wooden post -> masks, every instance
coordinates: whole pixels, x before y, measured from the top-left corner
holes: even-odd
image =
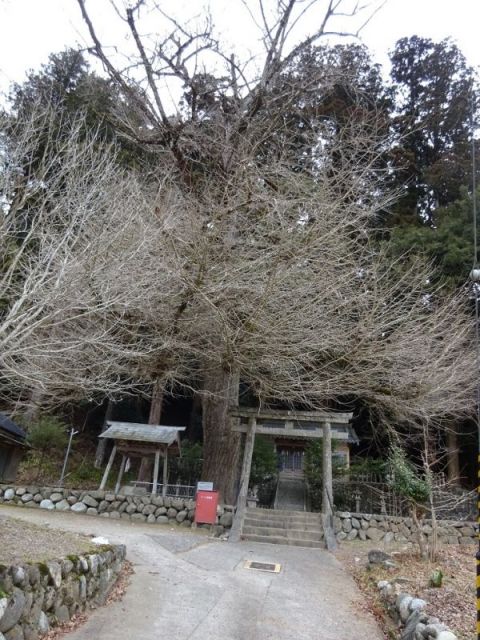
[[[101,482],[99,488],[99,490],[103,490],[105,488],[108,478],[110,471],[112,467],[116,452],[116,445],[114,445],[112,449],[110,457],[107,465]]]
[[[159,468],[160,450],[155,451],[155,461],[154,466],[153,479],[152,494],[156,494],[157,492]]]
[[[166,445],[164,450],[163,471],[163,478],[162,497],[166,497],[167,490],[168,474],[168,448]]]
[[[323,427],[323,484],[322,507],[322,521],[324,532],[325,545],[330,552],[335,549],[337,545],[333,527],[333,485],[332,460],[331,427],[330,422],[324,422]]]
[[[121,482],[125,469],[127,457],[125,454],[123,454],[119,472],[117,479],[117,482],[115,488],[115,494],[118,494],[120,490],[121,484]]]
[[[322,514],[328,517],[332,516],[333,496],[332,458],[331,431],[331,427],[330,422],[324,422],[323,427],[323,484],[322,507]]]
[[[241,475],[239,492],[237,502],[235,515],[230,534],[229,541],[234,542],[239,542],[243,526],[243,521],[245,516],[246,504],[248,494],[248,490],[253,452],[255,439],[256,425],[256,418],[252,416],[249,420],[248,430],[246,437],[244,455]]]

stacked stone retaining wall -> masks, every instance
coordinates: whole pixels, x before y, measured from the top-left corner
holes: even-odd
[[[0,565],[0,640],[36,640],[47,633],[51,626],[68,621],[74,615],[90,607],[103,604],[122,566],[126,553],[125,545],[107,545],[94,553],[72,556],[43,563],[17,564],[8,566]]]
[[[195,508],[195,501],[191,499],[178,498],[147,494],[138,496],[118,494],[107,491],[96,490],[92,491],[32,486],[5,485],[0,485],[0,503],[25,507],[36,508],[100,516],[106,518],[143,522],[151,524],[175,524],[186,527],[191,527],[194,520]],[[231,527],[233,516],[233,507],[221,506],[218,510],[218,521],[215,528],[215,532],[218,536],[226,529]]]
[[[418,534],[411,518],[344,512],[336,512],[334,518],[334,531],[339,542],[344,541],[358,540],[389,543],[395,541],[403,543],[410,542],[416,542]],[[438,520],[437,525],[438,542],[442,544],[475,544],[478,529],[476,523],[463,521],[446,521]],[[422,532],[428,541],[432,535],[432,524],[430,520],[422,520]]]

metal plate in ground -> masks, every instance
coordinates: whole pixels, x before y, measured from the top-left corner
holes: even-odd
[[[279,573],[281,569],[281,564],[259,562],[255,561],[249,561],[251,560],[245,562],[244,567],[246,569],[250,569],[268,572],[273,573]]]

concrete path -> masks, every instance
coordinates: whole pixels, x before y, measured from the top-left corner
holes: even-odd
[[[123,600],[92,612],[86,624],[68,636],[69,640],[155,640],[312,640],[382,640],[384,636],[372,618],[361,609],[358,591],[337,560],[326,551],[246,542],[236,544],[210,539],[204,534],[159,525],[155,526],[63,513],[0,506],[0,515],[8,515],[53,528],[105,536],[112,542],[126,543],[127,556],[134,564],[135,574]],[[248,560],[281,564],[281,573],[273,574],[245,569],[244,564]]]

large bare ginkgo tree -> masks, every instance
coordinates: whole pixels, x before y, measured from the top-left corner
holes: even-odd
[[[146,149],[154,160],[141,168],[118,168],[114,149],[103,150],[70,136],[71,152],[91,153],[88,163],[73,162],[58,168],[59,183],[45,209],[58,206],[64,213],[59,227],[50,213],[28,228],[54,232],[52,246],[26,242],[42,258],[14,280],[7,280],[9,289],[0,327],[10,350],[0,356],[2,378],[33,387],[42,381],[44,393],[65,397],[76,394],[116,393],[148,385],[153,391],[150,422],[159,423],[164,390],[185,385],[202,395],[205,477],[216,482],[226,501],[234,501],[240,454],[240,437],[232,431],[227,411],[238,403],[240,382],[246,384],[261,404],[274,401],[320,409],[341,398],[359,398],[374,405],[386,422],[405,421],[413,423],[466,413],[471,405],[473,384],[468,313],[461,295],[446,297],[430,288],[428,266],[411,257],[393,264],[370,237],[378,213],[387,211],[394,195],[387,190],[388,166],[383,159],[389,140],[381,110],[346,71],[311,55],[312,47],[348,13],[348,3],[292,0],[243,4],[260,31],[264,49],[249,64],[220,46],[210,20],[186,24],[153,0],[114,5],[119,22],[126,27],[134,47],[125,66],[97,30],[87,0],[77,0],[92,41],[92,49],[122,97],[111,116],[119,135]],[[42,294],[38,328],[33,310],[39,298],[28,282],[38,283]],[[26,326],[20,353],[10,326]],[[72,186],[62,184],[65,167],[72,167]],[[331,109],[338,95],[346,96],[342,110]],[[19,273],[11,261],[6,273]]]

